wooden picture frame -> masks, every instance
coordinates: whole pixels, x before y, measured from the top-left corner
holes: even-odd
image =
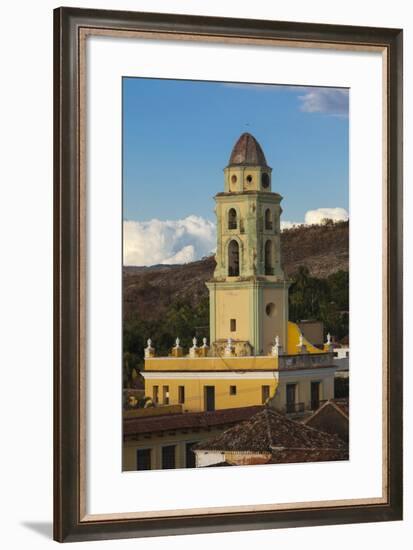
[[[65,8],[57,8],[54,13],[54,538],[59,541],[73,541],[182,534],[398,520],[402,518],[402,164],[402,31],[398,29],[355,27],[288,22]],[[114,517],[95,517],[87,515],[85,493],[85,339],[85,265],[86,259],[85,234],[85,165],[83,120],[85,116],[84,93],[82,75],[84,64],[82,45],[86,35],[93,34],[132,36],[137,33],[197,40],[262,44],[276,43],[291,46],[378,51],[382,53],[386,77],[385,117],[387,121],[385,170],[385,245],[387,252],[385,259],[387,322],[384,332],[385,366],[384,374],[386,399],[383,421],[386,437],[384,441],[386,497],[381,502],[301,506],[280,509],[259,507],[255,510],[163,516],[134,517],[121,511]]]

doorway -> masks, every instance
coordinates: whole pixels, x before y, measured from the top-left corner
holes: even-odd
[[[311,408],[313,411],[318,409],[320,405],[320,382],[318,381],[314,381],[316,382],[311,382]]]
[[[205,411],[214,411],[215,409],[215,386],[205,386],[204,389],[204,395]]]
[[[291,413],[296,412],[296,384],[287,384],[286,387],[286,411],[287,413]]]

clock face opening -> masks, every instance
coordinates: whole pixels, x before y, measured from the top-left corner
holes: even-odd
[[[274,303],[268,303],[266,306],[265,310],[268,317],[272,317],[275,315],[276,311],[276,307]]]

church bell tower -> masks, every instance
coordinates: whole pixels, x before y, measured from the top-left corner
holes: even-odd
[[[210,341],[219,353],[224,342],[231,338],[234,344],[236,355],[268,355],[275,337],[278,336],[282,347],[287,348],[288,292],[289,283],[283,273],[280,255],[280,217],[282,210],[280,205],[282,198],[278,193],[272,192],[272,169],[268,166],[261,146],[251,134],[243,133],[233,148],[228,165],[224,170],[224,191],[216,195],[217,238],[216,267],[213,277],[207,284],[210,296]]]

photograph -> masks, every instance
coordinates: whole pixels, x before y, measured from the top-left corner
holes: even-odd
[[[122,470],[132,471],[317,462],[350,460],[349,447],[350,373],[349,308],[349,88],[342,88],[131,77],[122,77],[122,194],[123,198],[122,325]]]
[[[358,27],[329,19],[312,23],[298,12],[292,19],[212,15],[71,8],[54,9],[53,83],[54,232],[53,537],[61,542],[263,530],[314,527],[401,520],[403,508],[402,367],[403,325],[403,255],[402,144],[403,30],[384,19],[375,27],[358,18]]]

